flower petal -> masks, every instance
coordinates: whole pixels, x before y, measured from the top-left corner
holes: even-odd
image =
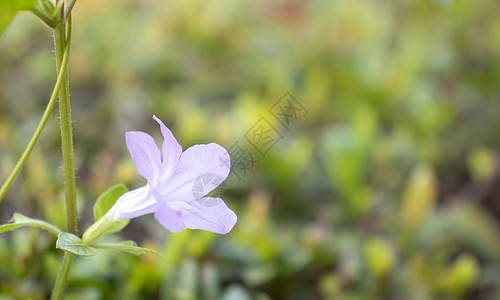
[[[186,228],[186,227],[183,221],[169,205],[164,201],[158,201],[156,208],[155,215],[156,220],[163,226],[170,231],[174,233],[177,233],[181,231]]]
[[[194,145],[182,153],[174,173],[169,181],[158,189],[162,196],[167,198],[167,201],[175,201],[180,198],[183,201],[192,201],[200,198],[207,194],[221,184],[228,176],[230,169],[228,152],[218,144],[213,143],[205,145]]]
[[[136,131],[126,132],[126,142],[133,161],[135,162],[138,173],[146,179],[149,183],[153,183],[160,174],[160,165],[161,159],[159,150],[152,137],[147,133]]]
[[[154,212],[156,205],[156,200],[148,184],[142,187],[128,192],[122,195],[108,212],[107,215],[115,214],[116,218],[122,220],[129,219]]]
[[[164,141],[162,145],[162,168],[161,181],[166,182],[170,178],[173,173],[181,155],[182,151],[182,147],[177,141],[168,127],[166,127],[162,121],[153,114],[153,118],[157,121],[160,126],[161,132],[164,138]]]
[[[225,234],[231,231],[237,220],[236,214],[230,209],[226,205],[223,200],[219,198],[206,197],[195,201],[185,202],[167,202],[168,204],[182,220],[187,228],[194,229],[201,229],[221,234]]]

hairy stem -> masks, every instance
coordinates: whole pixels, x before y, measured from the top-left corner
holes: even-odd
[[[65,185],[65,197],[67,225],[67,231],[77,235],[77,212],[76,197],[75,176],[74,161],[73,144],[72,127],[68,77],[67,70],[63,76],[63,83],[60,90],[59,99],[60,123],[63,161]],[[71,37],[71,17],[68,21],[67,26],[59,25],[55,28],[54,35],[58,70],[62,69],[62,60],[65,49],[70,47]],[[66,38],[66,26],[67,31],[68,38]]]
[[[64,54],[71,47],[71,16],[69,16],[67,23],[58,25],[54,30],[54,38],[55,42],[57,66],[58,72],[63,71],[63,83],[60,90],[59,99],[60,121],[62,150],[65,184],[65,196],[67,227],[67,231],[77,235],[77,212],[74,161],[71,113],[69,91],[69,83],[67,74],[67,70],[63,69],[63,60]],[[65,252],[61,266],[52,292],[51,299],[56,300],[62,299],[64,288],[68,279],[68,274],[74,257],[73,253]]]

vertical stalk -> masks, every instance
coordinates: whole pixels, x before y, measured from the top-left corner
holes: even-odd
[[[54,37],[56,52],[56,58],[58,74],[64,71],[62,83],[59,94],[59,100],[60,122],[62,151],[64,172],[65,188],[65,203],[66,209],[67,231],[77,235],[77,216],[76,193],[73,147],[72,126],[68,76],[62,65],[65,51],[68,51],[71,43],[71,15],[66,22],[62,24],[58,24],[54,30]],[[51,300],[58,300],[62,298],[74,255],[68,252],[64,252],[63,260],[54,286],[52,291]]]
[[[67,225],[67,231],[77,235],[77,216],[76,195],[75,178],[74,161],[73,146],[72,127],[68,77],[66,69],[63,79],[63,83],[60,90],[59,99],[60,123],[63,161],[65,185],[65,198]],[[71,25],[71,21],[69,18],[67,24],[58,24],[54,30],[54,36],[56,52],[57,70],[61,70],[61,64],[65,48],[70,47]],[[68,40],[66,37],[66,26],[68,29]]]
[[[62,299],[64,288],[66,284],[69,272],[74,256],[73,254],[68,252],[64,252],[64,255],[63,260],[61,264],[59,272],[57,276],[56,281],[53,288],[50,300],[55,300]]]

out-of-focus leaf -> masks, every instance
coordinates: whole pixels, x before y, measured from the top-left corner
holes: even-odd
[[[371,207],[373,203],[370,190],[366,186],[366,177],[367,161],[378,131],[378,119],[376,114],[373,109],[365,105],[360,105],[351,112],[351,119],[349,123],[344,125],[338,125],[325,132],[323,139],[324,157],[326,165],[335,187],[342,200],[346,201],[347,207],[354,215],[360,215],[366,212]]]
[[[178,280],[177,286],[175,290],[175,298],[180,299],[195,299],[196,297],[198,286],[197,288],[199,268],[198,264],[194,259],[186,258],[182,263]]]
[[[6,224],[0,226],[0,232],[10,231],[18,228],[24,226],[31,226],[41,228],[50,232],[57,236],[61,231],[60,229],[53,225],[47,222],[41,220],[35,219],[30,218],[18,213],[15,213],[12,220],[12,223]]]
[[[232,300],[236,299],[241,300],[248,300],[252,299],[248,293],[244,288],[239,285],[230,285],[224,292],[221,298],[219,299],[224,300]]]
[[[150,249],[139,247],[137,246],[135,242],[131,241],[125,241],[121,243],[109,243],[93,244],[92,246],[98,248],[113,249],[123,251],[132,254],[136,255],[151,254],[161,257],[161,255],[155,251]]]
[[[355,129],[358,148],[368,152],[370,147],[375,139],[378,128],[378,121],[376,112],[368,106],[364,105],[360,105],[353,113],[353,120],[352,122]]]
[[[419,226],[428,216],[431,212],[433,210],[437,195],[437,181],[433,170],[429,165],[421,164],[414,169],[406,186],[403,195],[401,214],[403,224],[409,228],[414,228]]]
[[[56,242],[56,248],[66,251],[70,252],[76,255],[87,256],[92,256],[96,254],[96,250],[84,242],[78,237],[70,233],[65,232],[61,232]]]
[[[376,277],[380,277],[385,275],[390,272],[394,265],[395,260],[393,251],[387,243],[387,242],[380,238],[372,238],[366,242],[364,249],[365,258],[367,261],[370,272]]]
[[[321,277],[319,281],[318,286],[320,292],[325,299],[331,299],[339,293],[341,289],[341,280],[338,275],[332,272],[325,275]]]
[[[22,10],[30,10],[35,9],[38,3],[38,0],[0,0],[0,35],[2,34],[9,24],[14,17],[16,13]]]
[[[210,300],[215,300],[219,294],[220,286],[220,276],[217,268],[215,264],[208,262],[203,265],[202,270],[201,283],[202,293],[205,297],[205,299]]]
[[[454,294],[459,297],[470,287],[477,278],[479,274],[479,265],[476,258],[470,255],[466,254],[462,254],[456,259],[445,277],[445,288]]]
[[[187,252],[197,257],[202,257],[208,250],[210,246],[211,246],[217,235],[211,232],[205,231],[198,231],[193,233],[193,237],[191,242],[187,245]]]
[[[485,147],[480,147],[470,150],[467,156],[467,160],[468,168],[473,178],[477,180],[486,180],[492,176],[495,171],[496,164],[496,160],[491,150]]]
[[[245,283],[251,286],[258,286],[266,282],[270,281],[278,276],[280,271],[278,266],[274,264],[260,264],[262,265],[257,265],[247,268],[243,274],[243,276]]]
[[[481,257],[500,261],[500,233],[497,228],[496,221],[484,211],[479,208],[472,205],[464,204],[458,204],[445,210],[441,211],[426,222],[419,232],[418,244],[427,249],[439,248],[452,242],[457,243],[472,250]]]

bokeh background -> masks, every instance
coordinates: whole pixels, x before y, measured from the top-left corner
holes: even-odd
[[[237,164],[220,193],[240,219],[231,233],[221,236],[198,230],[171,235],[149,215],[135,219],[121,233],[103,238],[109,241],[129,239],[160,252],[164,258],[132,255],[103,250],[92,258],[77,257],[65,299],[345,299],[500,299],[500,165],[499,158],[500,130],[500,2],[483,0],[379,0],[272,0],[213,1],[209,0],[79,0],[75,8],[70,73],[81,233],[92,223],[92,203],[111,185],[124,182],[131,190],[144,184],[126,150],[124,132],[132,130],[148,131],[160,141],[160,130],[151,117],[154,113],[170,127],[184,148],[199,143],[216,142],[229,149],[237,143],[254,161]],[[36,127],[56,78],[51,31],[30,13],[21,13],[0,38],[0,182],[6,179]],[[15,211],[65,227],[58,115],[54,113],[26,166],[0,206],[0,222],[5,223]],[[62,256],[55,248],[55,237],[36,229],[21,229],[0,236],[0,299],[47,299]],[[263,118],[282,136],[262,155],[247,140],[249,130]],[[285,128],[269,111],[281,99],[293,99],[303,107]]]

